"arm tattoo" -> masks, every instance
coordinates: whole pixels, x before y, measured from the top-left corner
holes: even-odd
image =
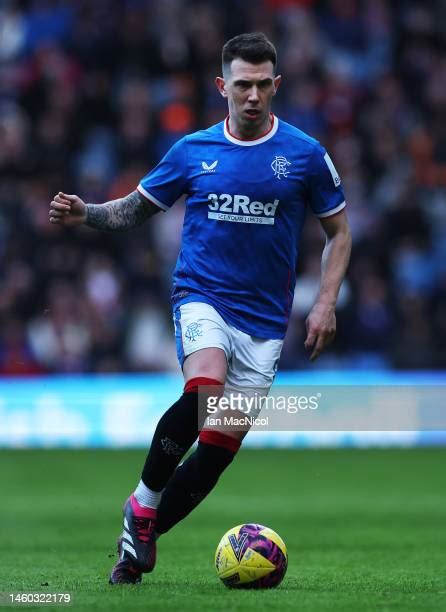
[[[90,227],[102,230],[120,231],[124,231],[140,225],[161,209],[145,198],[136,190],[127,196],[98,205],[96,204],[86,204],[87,214],[86,224]]]

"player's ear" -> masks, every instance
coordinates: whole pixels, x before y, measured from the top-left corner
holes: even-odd
[[[225,86],[225,82],[224,78],[220,77],[216,77],[215,82],[215,84],[220,94],[225,98],[227,97],[227,94]]]
[[[274,77],[274,95],[276,94],[277,90],[278,89],[282,79],[281,75],[277,75],[279,76]]]

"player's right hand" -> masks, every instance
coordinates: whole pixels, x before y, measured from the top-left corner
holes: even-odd
[[[50,203],[49,220],[52,223],[70,227],[85,223],[87,215],[86,214],[86,204],[76,195],[69,195],[59,192]]]

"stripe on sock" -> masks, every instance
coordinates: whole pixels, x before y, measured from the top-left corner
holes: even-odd
[[[223,383],[215,379],[204,377],[195,377],[186,382],[184,388],[184,392],[193,392],[198,393],[198,388],[202,386],[217,386],[222,387]]]
[[[236,454],[239,449],[241,445],[241,441],[234,438],[223,433],[211,430],[202,430],[199,435],[199,442],[216,446],[224,448]]]

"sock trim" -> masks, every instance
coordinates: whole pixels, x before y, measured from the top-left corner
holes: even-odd
[[[199,435],[199,442],[207,444],[224,448],[236,454],[239,449],[241,445],[241,441],[220,432],[215,431],[211,430],[202,430]]]
[[[184,392],[193,392],[198,393],[198,388],[201,386],[223,386],[222,382],[215,379],[210,378],[206,377],[194,377],[187,381],[184,387]]]
[[[152,519],[156,519],[157,515],[157,509],[145,507],[140,505],[134,495],[132,494],[129,499],[132,507],[133,511],[137,517],[142,517]]]
[[[145,507],[156,509],[158,507],[163,491],[157,491],[153,490],[145,484],[141,478],[133,494],[137,501],[140,506]]]

